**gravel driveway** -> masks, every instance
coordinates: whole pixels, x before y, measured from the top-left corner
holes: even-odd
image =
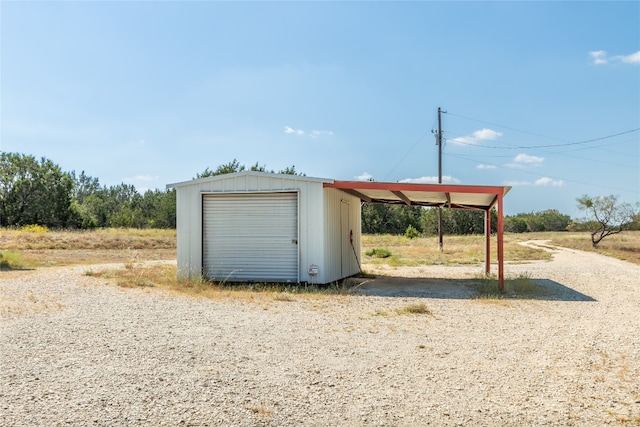
[[[208,300],[176,295],[155,289],[124,289],[84,274],[87,267],[55,268],[0,273],[0,424],[10,426],[290,426],[414,426],[418,425],[559,426],[640,425],[640,266],[594,254],[556,248],[553,261],[505,266],[507,276],[529,275],[549,291],[542,299],[496,300],[476,299],[464,280],[479,274],[481,267],[424,267],[388,273],[422,277],[403,280],[377,279],[361,285],[361,295],[308,297],[294,296],[287,301],[256,293],[255,298]],[[403,315],[398,309],[424,302],[432,314]],[[449,281],[424,280],[449,276]]]

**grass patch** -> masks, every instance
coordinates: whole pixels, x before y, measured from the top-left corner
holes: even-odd
[[[285,292],[282,292],[278,293],[274,293],[272,297],[275,301],[279,301],[290,302],[295,301],[295,300],[290,293]]]
[[[480,278],[476,284],[477,297],[481,299],[533,299],[542,297],[548,295],[545,289],[535,282],[529,275],[525,273],[514,279],[505,280],[504,289],[500,290],[498,286],[498,280],[494,278]]]
[[[113,281],[119,286],[127,288],[148,288],[152,287],[176,292],[195,297],[202,297],[214,299],[229,298],[248,299],[250,300],[259,295],[268,297],[274,301],[287,302],[295,301],[295,296],[316,296],[351,295],[351,289],[346,282],[338,282],[323,286],[319,285],[268,283],[245,283],[213,282],[202,280],[177,280],[177,269],[174,264],[156,263],[126,263],[123,268],[108,269],[99,271],[89,270],[85,271],[86,276],[103,278]]]
[[[590,233],[586,232],[543,232],[529,233],[509,234],[510,238],[517,241],[534,240],[549,240],[550,246],[558,246],[590,252],[592,252],[630,262],[640,265],[640,231],[625,231],[619,234],[612,235],[601,241],[597,248],[593,248],[591,242]]]
[[[138,252],[137,257],[142,260],[176,259],[176,230],[169,230],[149,229],[145,230],[133,229],[112,229],[61,231],[41,231],[3,228],[0,234],[0,252],[14,252],[19,254],[22,262],[22,268],[29,268],[49,266],[126,262],[132,258],[132,252]]]
[[[4,251],[0,253],[0,270],[10,270],[24,268],[24,264],[21,259],[20,254],[13,252]]]
[[[396,309],[392,311],[381,309],[377,309],[373,314],[374,316],[385,317],[390,317],[394,315],[434,315],[425,303],[412,303]]]
[[[397,313],[403,315],[417,315],[424,314],[431,315],[432,313],[428,307],[425,303],[413,303],[397,309],[396,310]]]
[[[474,265],[483,263],[485,259],[485,247],[484,236],[480,235],[456,236],[444,236],[444,250],[440,252],[437,237],[417,237],[410,240],[404,236],[384,235],[362,235],[362,247],[364,254],[373,258],[366,261],[372,264],[384,264],[394,267],[408,266],[449,265]],[[531,260],[550,260],[553,255],[541,249],[529,248],[518,244],[522,239],[505,234],[504,249],[506,262],[523,262]],[[497,245],[495,235],[491,240],[491,263],[497,263]],[[373,257],[373,253],[380,248],[385,248],[391,255],[384,258]]]
[[[388,317],[389,317],[390,313],[388,311],[381,309],[376,309],[376,311],[374,313],[375,316]]]
[[[3,228],[0,233],[0,252],[17,254],[20,259],[20,268],[118,262],[126,262],[131,259],[131,251],[139,251],[138,260],[176,259],[176,230],[146,229],[110,229],[63,231],[51,231],[39,226],[28,226],[23,229]],[[437,236],[409,238],[404,236],[382,235],[362,235],[362,252],[368,256],[366,263],[377,265],[384,264],[392,266],[469,265],[482,264],[485,258],[484,235],[444,236],[444,251],[439,250]],[[522,247],[518,242],[529,240],[549,240],[552,245],[593,252],[640,264],[640,231],[627,231],[610,236],[601,242],[598,248],[592,248],[589,232],[506,233],[504,240],[505,261],[512,263],[534,260],[550,260],[553,255],[541,249]],[[491,238],[491,263],[497,263],[496,237]]]
[[[113,229],[115,228],[92,230],[75,230],[36,232],[34,228],[39,226],[29,226],[27,231],[12,229],[2,229],[0,236],[0,248],[24,250],[62,249],[67,250],[96,250],[100,249],[107,250],[140,249],[174,249],[176,244],[176,230],[146,229]]]
[[[367,250],[364,254],[370,257],[381,258],[387,258],[392,256],[392,254],[389,250],[382,248],[372,248],[374,249]]]
[[[163,287],[169,289],[173,288],[180,283],[176,280],[177,272],[175,265],[167,264],[150,264],[126,263],[123,268],[110,269],[97,271],[89,270],[84,274],[91,277],[100,277],[112,280],[119,286],[127,288],[146,287]]]

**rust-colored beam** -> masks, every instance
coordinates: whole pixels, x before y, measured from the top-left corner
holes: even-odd
[[[398,197],[403,201],[404,201],[406,205],[412,205],[412,203],[410,199],[402,192],[400,191],[392,190],[391,192]]]
[[[497,230],[498,283],[500,289],[504,290],[504,208],[503,203],[504,197],[512,187],[506,186],[490,186],[468,185],[433,184],[395,183],[368,181],[336,181],[323,183],[324,188],[337,188],[368,202],[397,204],[404,203],[410,205],[438,207],[447,206],[451,208],[466,209],[480,209],[485,211],[485,273],[490,275],[490,247],[491,225],[491,210],[496,204],[498,217]],[[488,204],[482,203],[475,205],[451,204],[451,194],[466,194],[478,194],[493,195]],[[363,194],[365,190],[376,190],[389,191],[402,200],[373,199]],[[411,201],[410,197],[405,196],[407,192],[439,193],[438,201]],[[443,192],[446,199],[446,203],[441,202]]]
[[[496,195],[491,202],[489,206],[489,209],[493,208],[496,204],[498,200],[498,195]]]
[[[510,187],[494,186],[465,185],[441,184],[427,184],[405,183],[395,183],[368,181],[335,181],[333,182],[326,182],[322,185],[327,188],[348,189],[377,190],[398,191],[406,192],[405,191],[457,193],[486,194],[505,194]]]
[[[374,200],[371,198],[353,189],[346,188],[341,190],[349,194],[359,198],[364,201],[370,203]]]
[[[485,275],[488,276],[490,275],[491,265],[490,267],[491,253],[491,212],[489,208],[485,212]]]
[[[497,242],[498,264],[498,271],[499,289],[502,290],[504,289],[504,252],[503,245],[504,241],[503,234],[504,233],[503,202],[504,199],[503,194],[498,194],[498,219]]]

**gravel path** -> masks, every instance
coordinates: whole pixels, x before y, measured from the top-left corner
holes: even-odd
[[[474,298],[463,280],[420,290],[419,286],[388,296],[389,282],[373,280],[360,288],[363,295],[316,297],[293,296],[289,302],[258,294],[253,298],[209,300],[181,296],[153,289],[124,289],[84,274],[87,267],[45,268],[34,271],[0,273],[0,424],[8,426],[290,426],[414,426],[418,425],[557,426],[640,425],[640,266],[590,253],[556,248],[553,261],[505,266],[507,276],[529,275],[548,290],[549,296],[534,300],[487,300]],[[479,267],[414,268],[413,276],[473,278]],[[405,315],[395,310],[417,303],[425,303],[433,314]]]

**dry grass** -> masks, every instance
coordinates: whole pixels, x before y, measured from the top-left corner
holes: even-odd
[[[345,296],[351,293],[350,289],[344,284],[334,284],[326,286],[316,286],[289,284],[248,283],[215,283],[202,280],[177,280],[177,268],[174,264],[162,263],[145,264],[132,262],[125,264],[123,268],[116,268],[96,271],[89,269],[84,273],[89,276],[105,278],[113,281],[119,286],[127,288],[158,288],[194,297],[200,297],[212,299],[233,299],[254,301],[259,300],[264,301],[291,302],[296,300],[296,296],[307,298],[330,296]]]
[[[433,316],[433,314],[426,304],[421,302],[422,303],[414,303],[403,306],[391,311],[386,310],[382,309],[378,309],[374,312],[374,316],[389,317],[396,315],[426,315]]]
[[[0,248],[7,249],[32,250],[69,250],[80,249],[87,250],[106,249],[110,250],[137,249],[175,249],[176,230],[146,229],[122,229],[108,228],[110,229],[63,231],[36,232],[10,229],[2,229],[0,236]]]
[[[461,236],[444,236],[444,249],[441,253],[438,247],[437,237],[427,237],[408,239],[403,236],[383,235],[362,235],[362,251],[365,255],[369,251],[384,249],[388,250],[392,255],[386,258],[368,258],[367,262],[373,264],[386,264],[393,267],[404,266],[437,265],[452,265],[479,264],[484,262],[485,256],[484,236],[479,235]],[[530,260],[550,260],[553,255],[540,249],[534,249],[518,245],[518,239],[505,235],[504,251],[506,262],[522,262]],[[491,262],[497,262],[497,245],[495,235],[491,241]]]
[[[504,299],[531,299],[540,298],[548,295],[545,289],[538,284],[526,273],[516,278],[505,280],[504,289],[500,290],[498,286],[498,280],[494,278],[478,278],[476,282],[477,297],[481,299],[495,300]]]
[[[141,260],[152,260],[175,259],[176,255],[176,230],[141,229],[105,229],[86,231],[55,231],[39,232],[10,229],[2,229],[0,233],[0,252],[8,251],[19,255],[21,267],[30,268],[44,266],[59,266],[79,264],[90,264],[120,262],[126,262],[134,258]]]
[[[128,262],[133,258],[140,261],[176,259],[176,230],[104,229],[88,231],[26,231],[14,229],[1,229],[0,234],[0,253],[7,254],[4,268],[29,268],[44,266],[61,266],[65,265]],[[479,235],[465,236],[445,236],[443,253],[438,250],[437,236],[409,239],[403,236],[381,235],[362,235],[362,253],[375,250],[388,250],[392,255],[386,258],[367,257],[367,263],[396,266],[447,265],[480,264],[484,262],[484,236]],[[550,244],[590,251],[640,264],[640,230],[611,236],[602,241],[598,249],[591,248],[589,233],[570,233],[566,232],[505,234],[505,261],[510,262],[524,262],[530,260],[548,260],[553,256],[543,250],[524,247],[517,243],[526,240],[551,240]],[[491,261],[496,262],[497,249],[495,235],[491,240]],[[11,264],[7,267],[9,256],[13,257]]]
[[[425,303],[412,303],[414,304],[409,304],[400,308],[396,309],[397,314],[410,315],[417,315],[424,314],[431,315],[432,313]]]
[[[591,242],[590,234],[587,232],[557,232],[535,233],[524,233],[511,235],[511,237],[519,241],[528,240],[550,240],[550,244],[585,251],[593,252],[604,255],[631,262],[635,264],[640,264],[640,231],[626,231],[619,234],[609,236],[600,242],[598,248],[593,248]]]

